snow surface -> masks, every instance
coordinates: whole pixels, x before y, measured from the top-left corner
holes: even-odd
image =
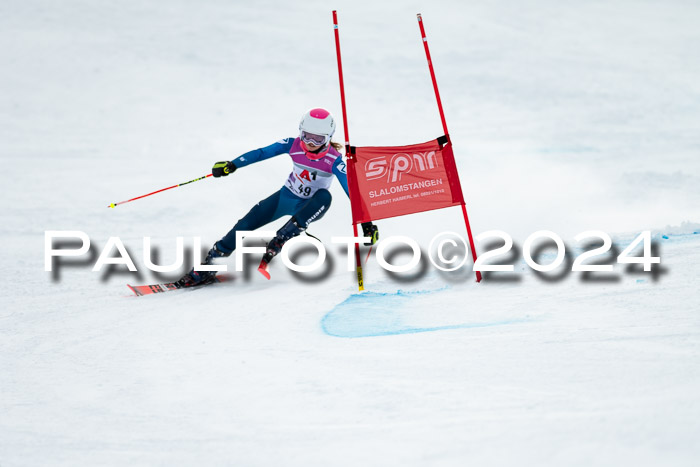
[[[700,251],[700,3],[685,0],[653,1],[335,2],[148,1],[6,0],[0,3],[0,155],[3,165],[0,234],[5,277],[0,307],[0,467],[46,465],[698,465],[700,456],[700,300],[698,290]],[[152,283],[156,278],[143,267],[142,237],[151,236],[163,263],[174,261],[175,236],[202,236],[205,247],[222,236],[250,207],[282,185],[290,166],[282,157],[249,167],[226,179],[202,181],[110,210],[106,205],[207,174],[213,163],[294,134],[303,111],[321,105],[341,116],[330,13],[338,8],[351,140],[356,145],[410,144],[431,140],[442,132],[414,14],[423,14],[474,233],[497,229],[510,233],[519,247],[532,231],[551,229],[577,254],[576,233],[596,229],[610,233],[621,251],[641,230],[652,230],[662,264],[655,275],[624,271],[583,281],[581,273],[549,273],[555,280],[538,277],[517,256],[515,273],[476,285],[470,273],[445,276],[430,266],[420,278],[394,278],[381,271],[372,257],[366,267],[366,293],[360,294],[341,260],[320,278],[304,281],[273,263],[271,283],[249,269],[231,282],[202,289],[135,298],[124,283]],[[77,229],[90,235],[95,256],[113,235],[123,239],[142,275],[116,271],[91,272],[94,256],[52,274],[44,271],[44,231]],[[445,230],[465,232],[458,208],[378,222],[382,236],[409,234],[426,247],[432,236]],[[349,234],[349,205],[337,183],[333,186],[334,207],[312,232],[323,239]]]

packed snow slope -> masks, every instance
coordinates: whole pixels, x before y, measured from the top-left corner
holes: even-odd
[[[402,465],[697,465],[700,454],[700,296],[697,291],[700,256],[700,28],[700,3],[680,0],[595,2],[541,1],[322,2],[156,1],[5,0],[0,5],[0,157],[3,165],[0,234],[4,271],[0,311],[0,466],[51,465]],[[372,253],[366,263],[365,292],[360,294],[340,252],[328,239],[351,234],[349,202],[336,182],[332,210],[310,230],[331,249],[336,261],[319,275],[294,275],[275,261],[270,283],[255,271],[255,260],[231,282],[200,289],[135,298],[125,285],[160,280],[143,266],[143,237],[151,237],[161,265],[174,262],[177,235],[191,248],[196,235],[207,248],[255,204],[281,187],[291,167],[286,155],[247,167],[224,179],[207,179],[109,210],[107,205],[208,174],[213,163],[296,134],[299,117],[312,106],[328,107],[341,123],[331,10],[338,9],[351,142],[356,145],[394,145],[424,142],[443,134],[415,15],[423,15],[474,234],[497,229],[512,235],[517,249],[500,259],[515,265],[514,273],[493,273],[478,285],[467,268],[443,275],[430,264],[414,275],[391,276],[381,269]],[[573,274],[570,263],[584,248],[574,236],[590,229],[609,233],[618,254],[642,231],[651,229],[657,264],[650,274],[615,264],[613,273]],[[409,235],[427,250],[431,237],[445,230],[466,233],[459,208],[379,221],[380,236]],[[531,233],[549,229],[563,238],[570,256],[558,270],[538,275],[523,261],[522,244]],[[44,231],[77,230],[90,235],[91,254],[44,271]],[[90,271],[110,237],[120,237],[140,271],[134,274],[121,267]],[[548,248],[538,258],[551,263],[555,250]]]

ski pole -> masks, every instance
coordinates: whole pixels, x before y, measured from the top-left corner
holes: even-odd
[[[117,203],[113,203],[108,206],[109,208],[113,208],[121,204],[124,204],[136,200],[149,196],[168,190],[182,186],[191,183],[202,180],[206,178],[210,177],[214,174],[209,174],[202,177],[197,178],[193,180],[175,185],[155,191],[147,194],[123,201]]]

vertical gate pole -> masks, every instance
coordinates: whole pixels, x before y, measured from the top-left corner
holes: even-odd
[[[347,116],[344,87],[338,25],[337,16],[337,10],[332,10],[334,30],[338,69],[340,90],[343,123],[344,127],[345,143],[346,156],[348,165],[347,172],[348,178],[355,176],[354,163],[355,165],[355,158],[351,153],[350,148]],[[364,290],[362,267],[360,255],[359,243],[355,243],[355,248],[356,270],[359,292]],[[354,237],[358,237],[358,229],[353,217],[353,227]],[[350,191],[353,184],[348,180],[348,190]],[[350,199],[352,203],[352,195]]]
[[[421,14],[417,14],[417,18],[424,47],[428,64],[433,85],[439,111],[444,133],[448,140],[448,144],[452,144],[447,127],[446,122],[435,75],[433,65],[430,54],[427,40]],[[476,263],[477,256],[466,208],[464,201],[462,201],[461,206],[472,254],[473,260]],[[480,271],[476,271],[476,278],[478,283],[483,279]]]

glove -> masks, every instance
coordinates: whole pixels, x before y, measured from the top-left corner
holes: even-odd
[[[219,177],[226,176],[235,171],[236,167],[233,162],[229,161],[222,161],[214,164],[212,168],[212,173],[214,177]]]
[[[366,246],[374,245],[379,239],[378,227],[371,222],[361,224],[364,236],[372,239],[369,243],[365,243]]]

